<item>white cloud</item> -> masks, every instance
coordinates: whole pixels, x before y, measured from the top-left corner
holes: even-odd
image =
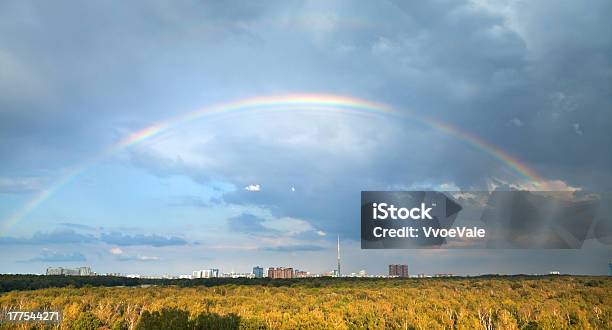
[[[372,49],[373,53],[376,54],[382,54],[387,53],[392,51],[397,47],[392,40],[383,37],[379,37],[379,39],[373,44]]]
[[[555,191],[566,191],[570,192],[579,191],[583,189],[581,188],[572,186],[565,182],[561,180],[548,180],[550,181],[545,181],[544,183],[550,190]]]
[[[156,256],[139,256],[138,259],[142,261],[155,261],[160,260],[160,258]]]
[[[581,130],[580,125],[579,123],[574,123],[573,126],[574,132],[579,135],[583,135],[583,131]]]
[[[522,127],[524,124],[521,120],[517,118],[514,118],[510,120],[510,123],[517,127]]]
[[[132,255],[121,254],[117,255],[117,260],[125,262],[128,261],[144,261],[142,262],[151,261],[156,261],[161,260],[161,258],[157,256],[136,255]]]
[[[451,196],[462,204],[467,203],[475,205],[482,207],[486,206],[488,199],[488,194],[483,194],[468,192],[461,192],[451,192]]]
[[[461,189],[453,182],[446,182],[448,183],[444,183],[440,184],[436,190],[443,191],[460,191]]]
[[[36,191],[40,190],[44,184],[44,180],[38,177],[28,177],[16,178],[0,177],[0,192],[9,193],[24,193]]]
[[[115,255],[119,255],[123,254],[123,252],[120,248],[116,247],[115,247],[110,250],[111,255],[112,254]]]
[[[544,191],[567,192],[571,193],[582,190],[582,188],[569,185],[567,182],[560,180],[549,180],[538,182],[538,183],[530,181],[518,182],[513,182],[513,183],[497,178],[496,178],[488,183],[488,187],[489,191],[493,191],[499,187],[504,186],[514,189],[520,190],[537,191]]]
[[[261,186],[258,184],[252,184],[250,185],[249,185],[244,188],[246,191],[255,192],[259,192],[261,190]]]
[[[453,182],[434,183],[432,182],[416,182],[410,185],[402,184],[395,184],[389,185],[384,189],[389,190],[405,191],[422,190],[448,191],[459,191],[462,189],[458,185]]]
[[[278,218],[266,219],[262,224],[264,227],[279,231],[286,235],[292,236],[311,231],[315,231],[315,228],[308,221],[300,219],[289,217]],[[318,236],[322,236],[318,233],[322,231],[317,231]]]

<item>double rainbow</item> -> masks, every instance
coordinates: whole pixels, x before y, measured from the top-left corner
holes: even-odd
[[[319,111],[337,113],[360,114],[375,114],[389,116],[408,117],[457,138],[497,159],[522,177],[532,182],[535,187],[541,188],[545,187],[544,181],[538,176],[536,172],[507,153],[491,144],[465,131],[435,119],[407,112],[399,112],[386,105],[356,98],[324,94],[293,94],[284,96],[258,97],[207,107],[183,114],[152,125],[125,137],[117,143],[104,150],[96,156],[77,165],[65,173],[53,184],[37,193],[24,205],[4,221],[4,230],[21,220],[56,191],[96,162],[110,155],[177,126],[215,114],[236,113],[256,111]]]

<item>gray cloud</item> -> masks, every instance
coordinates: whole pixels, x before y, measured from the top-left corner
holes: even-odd
[[[230,231],[243,233],[250,234],[278,234],[279,232],[273,229],[263,226],[262,224],[265,220],[252,214],[244,213],[240,215],[229,219],[228,220],[228,228]]]
[[[131,255],[120,255],[115,258],[118,260],[124,262],[134,261],[143,262],[153,262],[161,260],[159,257],[155,256],[132,255]]]
[[[51,232],[37,232],[28,238],[19,238],[7,236],[0,237],[0,245],[35,245],[58,244],[67,244],[90,243],[96,241],[96,238],[90,235],[86,235],[78,233],[72,230],[56,230]]]
[[[612,162],[608,154],[585,154],[585,146],[609,139],[604,129],[611,119],[599,111],[611,105],[605,95],[609,88],[609,62],[610,43],[599,31],[608,30],[609,20],[598,19],[610,6],[605,0],[588,4],[541,2],[511,8],[512,18],[505,16],[508,11],[480,7],[468,2],[418,4],[401,2],[354,4],[335,2],[328,5],[295,3],[250,5],[237,8],[231,4],[129,4],[119,16],[106,5],[93,3],[66,11],[61,5],[5,4],[3,10],[7,23],[0,33],[5,41],[4,52],[24,63],[31,73],[13,70],[17,76],[34,76],[55,86],[52,106],[31,105],[23,112],[12,100],[1,115],[8,146],[20,132],[37,132],[19,143],[37,152],[21,152],[6,165],[29,162],[38,157],[52,158],[51,164],[76,162],[88,153],[76,152],[82,145],[95,146],[109,142],[108,130],[116,131],[116,139],[122,137],[117,128],[131,130],[171,115],[176,111],[242,95],[256,95],[287,90],[318,90],[342,93],[388,102],[399,109],[409,109],[447,120],[511,152],[552,178],[564,177],[576,184],[611,186],[612,179],[600,170]],[[453,176],[470,186],[490,163],[470,171],[473,156],[449,153],[443,159],[455,163]],[[571,170],[577,159],[592,159],[584,164],[592,168],[593,178],[576,177]],[[567,133],[577,121],[593,136],[577,139]],[[91,17],[91,25],[77,31],[70,26],[73,17]],[[514,118],[522,118],[525,130],[518,131],[504,125]],[[45,61],[39,61],[37,55],[50,48],[56,49]],[[596,18],[586,21],[575,12],[591,13]],[[21,27],[21,41],[13,38],[15,27]],[[559,141],[569,149],[561,152],[553,146]],[[175,87],[164,83],[173,79],[184,83]],[[80,158],[70,157],[61,150],[69,150]],[[36,27],[40,25],[48,26],[43,35]],[[114,28],[100,28],[107,25],[107,15]],[[71,65],[70,71],[52,69]],[[85,79],[95,72],[99,79]],[[170,47],[178,51],[159,51]],[[59,109],[52,113],[41,109]],[[193,105],[181,100],[195,100]],[[569,25],[577,30],[566,31]],[[204,96],[201,90],[212,91]]]
[[[292,42],[279,36],[269,36],[254,23],[251,30],[267,42],[255,50],[252,60],[271,70],[250,72],[254,81],[282,82],[294,87],[291,75],[280,79],[277,74],[285,71],[283,61],[272,66],[258,56],[268,54],[281,44],[287,48],[293,60],[302,63],[308,58],[318,65],[303,77],[302,83],[316,82],[321,88],[335,91],[338,77],[345,77],[350,94],[386,101],[401,110],[406,109],[444,119],[504,149],[538,170],[545,178],[566,180],[571,184],[591,188],[612,186],[612,178],[600,165],[612,163],[609,153],[584,155],[583,141],[575,140],[570,117],[581,115],[579,111],[573,111],[584,99],[558,101],[558,88],[552,85],[551,74],[540,71],[546,69],[565,74],[564,61],[550,63],[548,57],[532,58],[530,42],[525,40],[523,30],[507,25],[503,13],[483,9],[464,3],[410,4],[396,1],[391,6],[384,4],[352,6],[348,8],[340,4],[332,10],[342,14],[331,22],[329,30],[321,38],[312,30],[289,26],[313,42],[301,57],[295,54]],[[358,232],[348,225],[358,213],[334,206],[354,204],[356,191],[400,185],[410,186],[425,181],[452,182],[463,188],[485,188],[485,179],[507,174],[508,169],[493,158],[453,137],[406,122],[397,122],[388,134],[377,132],[374,123],[369,127],[347,117],[345,121],[357,131],[363,145],[374,144],[378,148],[358,150],[376,162],[357,162],[347,153],[332,154],[307,147],[300,150],[293,145],[283,145],[281,139],[242,132],[240,126],[223,124],[219,133],[192,152],[202,154],[215,154],[215,163],[209,165],[193,164],[180,154],[167,158],[146,150],[134,151],[133,163],[157,173],[186,175],[204,184],[212,178],[221,178],[241,187],[259,181],[267,187],[256,195],[237,190],[222,197],[227,204],[265,205],[278,215],[308,219],[327,230],[354,235]],[[384,12],[385,25],[368,21],[354,29],[342,29],[344,14]],[[341,127],[333,124],[323,125],[314,140],[321,145],[332,144]],[[294,202],[287,190],[299,176],[302,186],[299,202]],[[572,169],[580,159],[592,159],[583,166],[600,167],[599,171],[586,170],[578,176]],[[298,128],[307,124],[297,119],[285,125]],[[564,109],[556,121],[551,122],[548,114],[557,111]],[[562,152],[557,146],[560,138],[569,149]],[[597,116],[606,123],[611,119],[599,111]],[[261,130],[283,129],[282,125],[271,125]],[[517,122],[520,117],[521,130],[507,123]],[[326,182],[319,177],[333,178],[333,182]],[[598,46],[610,50],[605,42]],[[334,72],[334,77],[327,76],[325,72]],[[330,8],[317,8],[323,12]]]
[[[144,245],[148,245],[156,247],[170,246],[183,245],[187,245],[188,243],[185,239],[173,236],[168,237],[152,234],[154,235],[145,235],[141,234],[133,235],[128,235],[117,232],[111,232],[109,233],[102,233],[100,236],[100,240],[106,243],[121,246]]]
[[[315,245],[284,245],[280,246],[266,247],[262,249],[263,251],[282,252],[296,252],[317,251],[321,251],[326,250],[326,248],[321,246]]]
[[[56,252],[58,251],[43,250],[40,255],[35,257],[28,260],[22,262],[76,262],[87,261],[86,257],[82,254],[78,252],[68,253]]]
[[[168,205],[171,206],[182,207],[186,206],[200,208],[208,208],[216,204],[218,204],[222,201],[219,199],[214,197],[206,200],[198,196],[191,196],[188,195],[184,196],[177,197],[175,201],[170,202]]]
[[[73,230],[57,230],[49,232],[36,232],[30,237],[14,237],[8,236],[0,237],[0,245],[38,245],[61,244],[94,244],[102,242],[113,245],[122,246],[133,246],[138,245],[158,247],[184,245],[190,244],[185,239],[174,236],[165,236],[153,234],[146,235],[142,234],[130,235],[117,232],[103,232],[98,235],[80,233]],[[72,226],[74,228],[81,226]]]
[[[42,182],[41,178],[36,177],[16,178],[6,178],[0,177],[0,193],[28,193],[35,192],[39,190],[43,187],[44,182]]]
[[[100,229],[92,226],[82,224],[66,222],[60,223],[61,226],[72,228],[78,230],[94,231]]]

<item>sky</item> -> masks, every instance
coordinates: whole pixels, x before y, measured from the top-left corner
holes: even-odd
[[[487,190],[496,186],[534,189],[534,180],[465,138],[428,124],[423,118],[449,125],[512,157],[539,177],[544,186],[554,190],[612,191],[612,38],[611,1],[546,1],[261,1],[129,1],[48,2],[2,1],[0,7],[0,273],[43,273],[48,266],[89,266],[98,273],[187,274],[197,269],[219,268],[224,272],[249,272],[253,266],[291,266],[313,272],[325,272],[336,268],[336,238],[340,236],[343,272],[385,273],[389,263],[408,263],[411,273],[500,274],[561,272],[583,274],[607,274],[612,249],[599,247],[576,250],[361,250],[359,240],[359,199],[361,190]],[[326,110],[313,107],[227,111],[174,122],[193,111],[255,98],[305,94],[332,95],[381,104],[400,115]],[[156,133],[128,144],[121,142],[143,129],[171,121]]]

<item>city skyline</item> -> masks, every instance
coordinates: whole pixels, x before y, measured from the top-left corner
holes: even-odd
[[[73,268],[57,266],[47,268],[45,273],[31,274],[13,274],[16,275],[54,275],[77,276],[111,276],[133,278],[199,279],[222,278],[248,278],[252,279],[265,278],[277,279],[298,278],[334,277],[371,278],[420,278],[445,277],[498,276],[514,276],[518,275],[533,276],[558,275],[570,275],[575,276],[575,274],[568,274],[555,270],[551,270],[545,273],[522,273],[510,274],[488,273],[472,275],[468,274],[458,274],[450,272],[442,273],[425,273],[421,272],[409,273],[409,265],[393,264],[389,264],[387,273],[382,272],[376,273],[370,273],[364,269],[354,272],[338,276],[337,270],[320,273],[312,272],[294,267],[290,266],[272,266],[268,267],[254,266],[251,272],[225,272],[221,269],[215,268],[195,270],[190,274],[183,274],[169,273],[159,274],[119,273],[98,273],[94,271],[88,266],[82,266]],[[609,265],[612,272],[612,261]]]
[[[338,273],[342,277],[416,277],[457,276],[462,277],[469,276],[496,275],[590,275],[588,274],[573,274],[554,270],[538,273],[526,273],[522,272],[512,273],[479,273],[477,274],[465,273],[466,274],[450,272],[426,273],[417,269],[410,273],[409,269],[412,269],[406,264],[388,264],[386,269],[382,272],[372,271],[361,269],[356,272],[341,274],[336,268],[330,271],[320,272],[312,272],[294,265],[286,266],[264,266],[256,265],[251,268],[251,272],[247,272],[235,271],[233,267],[229,273],[220,268],[208,268],[204,267],[197,270],[193,270],[190,274],[170,273],[170,272],[155,274],[140,274],[136,272],[125,273],[109,272],[98,272],[92,271],[91,267],[83,265],[77,266],[72,268],[63,266],[49,266],[44,273],[32,273],[36,275],[82,275],[80,276],[97,275],[124,276],[124,277],[137,276],[146,276],[180,278],[204,278],[227,277],[242,277],[259,278],[270,277],[270,271],[276,270],[280,271],[291,270],[294,274],[299,272],[307,276],[294,276],[297,277],[318,277],[323,276],[338,277]],[[607,275],[612,277],[612,260],[607,263],[609,272]]]

